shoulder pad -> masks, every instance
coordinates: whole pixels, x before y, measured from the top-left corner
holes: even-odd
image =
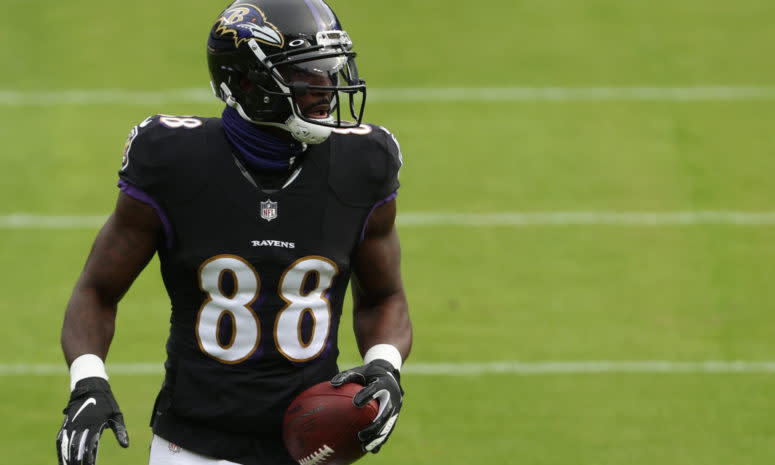
[[[159,186],[168,183],[170,179],[179,179],[187,182],[194,170],[188,168],[195,164],[197,160],[192,160],[196,148],[204,145],[207,133],[206,128],[210,118],[201,118],[193,116],[175,116],[158,114],[147,118],[131,129],[124,147],[122,163],[119,175],[122,179],[147,193],[153,197]]]
[[[334,130],[331,137],[331,161],[329,181],[333,191],[342,202],[356,206],[370,206],[386,198],[399,188],[398,174],[403,162],[400,147],[394,135],[382,126],[363,124],[357,128]]]
[[[126,171],[131,165],[136,163],[154,165],[163,165],[170,162],[169,157],[175,153],[175,148],[183,139],[177,137],[182,132],[190,132],[190,130],[203,127],[206,119],[190,116],[153,115],[147,118],[132,128],[125,144],[121,171]]]

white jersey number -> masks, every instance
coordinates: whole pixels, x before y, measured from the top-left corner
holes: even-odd
[[[356,127],[335,128],[331,131],[336,133],[346,135],[350,134],[357,135],[366,135],[372,133],[372,127],[364,124],[362,124]]]
[[[200,288],[208,295],[197,315],[196,334],[200,349],[206,354],[224,363],[234,364],[246,360],[256,351],[261,340],[259,318],[250,307],[258,297],[261,286],[260,276],[249,263],[240,257],[232,255],[219,255],[208,260],[201,266],[199,274]],[[277,314],[273,331],[274,341],[278,351],[291,361],[301,362],[313,359],[322,353],[330,334],[331,324],[331,307],[325,293],[331,286],[338,270],[334,263],[323,257],[311,256],[298,259],[283,274],[278,285],[278,294],[287,303]],[[226,342],[219,337],[223,319],[227,314],[231,320],[231,337]],[[311,334],[305,338],[300,328],[305,315],[309,316],[312,325]],[[222,286],[225,273],[231,275],[234,289],[227,295]],[[308,284],[309,279],[314,279],[312,289]]]
[[[160,115],[159,121],[165,126],[174,129],[183,127],[189,129],[197,128],[203,124],[202,120],[195,117],[184,116]]]

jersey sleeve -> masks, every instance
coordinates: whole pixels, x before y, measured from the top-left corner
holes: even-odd
[[[403,163],[401,150],[397,140],[391,132],[381,126],[371,125],[363,125],[358,128],[349,130],[342,134],[338,134],[332,144],[331,186],[338,198],[346,204],[357,206],[372,206],[393,196],[400,186],[399,173]]]
[[[385,178],[378,193],[378,197],[384,199],[397,191],[400,186],[399,178],[400,170],[403,165],[403,158],[400,146],[395,136],[385,128],[377,125],[374,129],[379,132],[382,137],[383,141],[385,157]]]
[[[196,173],[186,159],[186,154],[191,151],[185,147],[198,143],[196,139],[183,134],[203,124],[202,120],[194,117],[175,117],[163,115],[154,115],[146,119],[131,129],[124,147],[122,166],[119,172],[118,186],[124,193],[154,208],[159,216],[165,228],[168,246],[172,245],[173,227],[168,214],[169,205],[191,195],[198,183]]]
[[[164,127],[159,123],[160,115],[155,115],[146,119],[131,130],[125,145],[121,168],[119,172],[120,181],[130,184],[153,198],[161,197],[161,190],[169,173],[170,155],[165,143],[171,134],[165,134]]]
[[[206,142],[206,136],[204,131],[205,119],[189,116],[154,115],[146,119],[131,130],[125,146],[122,166],[119,175],[120,179],[143,191],[158,202],[171,201],[187,196],[200,187],[201,177],[197,169],[195,161],[190,159],[189,154]]]

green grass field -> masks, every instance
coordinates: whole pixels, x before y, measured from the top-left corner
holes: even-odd
[[[404,375],[406,401],[395,433],[381,454],[363,459],[364,464],[698,465],[771,464],[775,455],[775,291],[775,182],[775,66],[767,51],[775,39],[775,10],[769,0],[616,2],[612,0],[473,3],[451,0],[373,2],[331,1],[359,51],[359,67],[372,89],[366,119],[390,127],[401,142],[405,160],[398,206],[405,278],[415,330],[415,345]],[[7,464],[54,464],[54,440],[70,390],[58,339],[64,308],[98,227],[94,221],[69,225],[78,218],[107,215],[113,207],[122,146],[129,128],[152,113],[218,115],[222,104],[205,98],[209,89],[204,50],[207,32],[223,3],[198,1],[108,3],[5,0],[0,27],[0,270],[4,320],[0,349],[0,448]],[[169,309],[155,259],[123,300],[108,364],[113,388],[125,414],[133,446],[124,451],[108,436],[101,447],[100,465],[147,464],[150,407],[160,384]],[[358,361],[348,321],[342,327],[343,363]],[[32,223],[13,222],[12,214],[34,215]],[[63,215],[64,224],[44,222]]]

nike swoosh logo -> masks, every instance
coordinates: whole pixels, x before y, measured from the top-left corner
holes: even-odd
[[[78,410],[73,417],[71,421],[75,421],[76,417],[87,407],[90,405],[96,405],[96,400],[92,397],[88,399],[84,402],[84,403]]]

